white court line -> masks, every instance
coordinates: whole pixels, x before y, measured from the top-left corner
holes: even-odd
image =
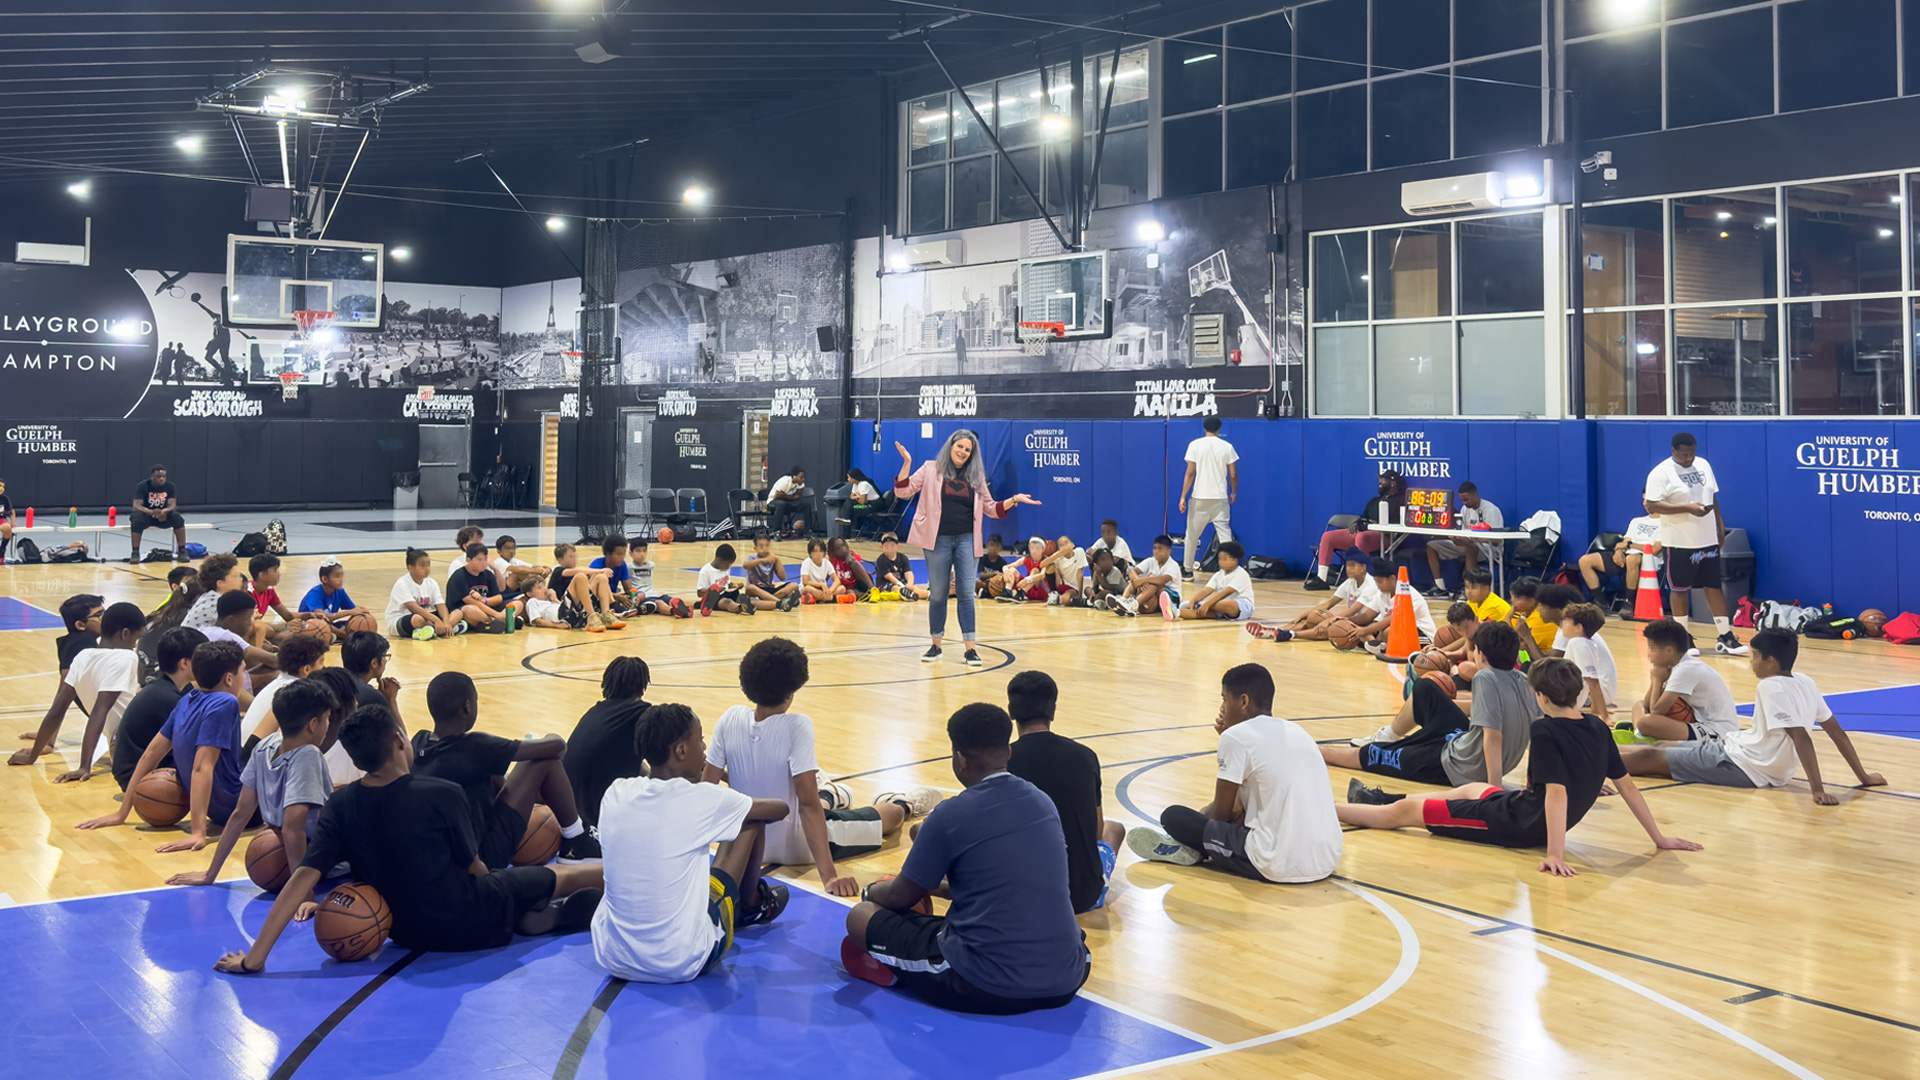
[[[26,673],[17,675],[7,676],[0,676],[0,681],[6,681],[18,679],[44,677],[50,675],[59,675],[58,669],[50,671]]]
[[[1410,924],[1396,909],[1369,891],[1341,881],[1333,883],[1358,895],[1383,913],[1395,927],[1401,942],[1400,962],[1385,981],[1368,994],[1345,1007],[1316,1020],[1267,1035],[1118,1069],[1089,1075],[1078,1080],[1108,1080],[1261,1046],[1294,1038],[1334,1025],[1366,1011],[1388,998],[1409,980],[1417,967],[1420,956],[1419,939]]]

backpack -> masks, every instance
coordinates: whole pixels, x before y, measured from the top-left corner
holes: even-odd
[[[1784,603],[1764,600],[1757,608],[1754,621],[1758,629],[1782,629],[1798,634],[1805,626],[1826,613],[1822,608],[1800,606],[1795,603]]]
[[[1219,563],[1218,559],[1219,543],[1217,535],[1210,542],[1199,563],[1199,571],[1211,574],[1219,570]]]
[[[285,524],[278,518],[269,521],[263,530],[267,554],[280,555],[288,555],[287,536]]]
[[[245,534],[232,550],[232,554],[238,558],[247,559],[267,553],[268,546],[266,537],[263,533],[253,532]]]
[[[1850,640],[1854,638],[1867,636],[1863,627],[1858,619],[1850,616],[1842,616],[1827,612],[1807,623],[1800,631],[1805,637],[1828,640]]]
[[[1286,564],[1278,558],[1261,555],[1249,555],[1243,564],[1251,578],[1267,580],[1279,580],[1285,578],[1287,571]]]
[[[1731,621],[1731,625],[1738,628],[1751,629],[1755,628],[1755,608],[1750,597],[1742,596],[1740,600],[1735,613]]]
[[[157,548],[150,551],[143,557],[142,562],[148,563],[159,562],[173,562],[173,555],[164,548]]]
[[[45,561],[49,563],[75,563],[88,561],[88,553],[86,547],[80,544],[66,544],[47,550],[44,555]]]
[[[43,562],[43,557],[39,547],[31,538],[23,537],[17,539],[15,546],[16,553],[15,561],[25,564],[37,564]]]
[[[183,552],[191,559],[204,559],[208,554],[208,549],[202,544],[195,542],[187,542],[183,547]]]
[[[1888,621],[1883,629],[1883,635],[1890,643],[1906,645],[1920,644],[1920,616],[1907,611]]]

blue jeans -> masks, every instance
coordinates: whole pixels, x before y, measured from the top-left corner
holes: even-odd
[[[972,533],[937,536],[935,544],[924,552],[929,575],[929,619],[930,637],[943,638],[946,623],[948,594],[951,582],[958,601],[958,619],[963,639],[972,641],[975,631],[975,591],[973,577],[975,562]]]

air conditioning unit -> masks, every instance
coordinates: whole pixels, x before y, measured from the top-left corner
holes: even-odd
[[[1505,195],[1502,175],[1494,171],[1410,182],[1402,184],[1402,208],[1406,213],[1416,216],[1429,216],[1499,208]]]
[[[85,266],[90,265],[91,231],[91,217],[85,220],[84,242],[80,245],[58,244],[30,242],[18,242],[16,246],[16,263]]]
[[[915,269],[959,265],[964,264],[964,242],[958,238],[906,246],[902,256],[907,266]]]

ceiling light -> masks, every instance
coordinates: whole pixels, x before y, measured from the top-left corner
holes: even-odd
[[[554,232],[559,232],[564,230],[566,226],[566,222],[562,217],[554,216],[546,219],[545,225],[548,230]]]
[[[1658,345],[1651,342],[1641,342],[1636,345],[1636,352],[1640,355],[1646,356],[1653,355],[1658,352]]]
[[[1763,218],[1763,225],[1770,226],[1777,224],[1777,218],[1773,216],[1768,216]]]
[[[1716,219],[1722,221],[1727,221],[1732,219],[1733,215],[1731,212],[1722,210],[1716,214]]]
[[[388,253],[394,260],[403,262],[408,260],[411,255],[410,247],[402,246],[398,246],[389,249]]]
[[[1359,280],[1366,282],[1370,281],[1370,275],[1366,274],[1361,274]]]
[[[1042,116],[1040,120],[1040,129],[1044,138],[1058,138],[1064,136],[1068,133],[1070,126],[1069,120],[1065,113],[1057,107],[1050,107]]]
[[[371,263],[375,261],[375,257],[371,254],[366,254],[360,257],[363,262]]]
[[[1652,5],[1652,0],[1606,0],[1607,13],[1616,21],[1624,22],[1646,13]]]
[[[1903,202],[1903,197],[1898,194],[1894,194],[1889,201],[1896,204]]]
[[[1729,233],[1725,231],[1719,232],[1719,237],[1723,239],[1729,238]]]
[[[203,139],[197,135],[187,135],[175,139],[176,148],[189,155],[196,155],[203,149]]]
[[[887,258],[887,267],[894,272],[904,272],[910,269],[910,264],[904,254],[896,253]]]
[[[710,202],[711,192],[705,186],[698,184],[692,184],[684,189],[682,195],[682,202],[687,205],[694,206],[705,206]]]
[[[1880,228],[1878,231],[1878,235],[1882,238],[1890,238],[1895,235],[1894,230],[1887,228]]]
[[[79,181],[66,186],[66,192],[75,198],[83,200],[89,198],[91,191],[90,181]]]
[[[1209,53],[1185,59],[1183,65],[1190,65],[1201,62],[1217,59],[1218,53]]]
[[[1136,234],[1141,241],[1151,244],[1158,243],[1166,238],[1166,231],[1163,225],[1155,219],[1150,218],[1140,222],[1136,229]]]
[[[1506,195],[1513,199],[1528,199],[1537,198],[1541,193],[1541,186],[1538,178],[1525,174],[1505,176]]]

